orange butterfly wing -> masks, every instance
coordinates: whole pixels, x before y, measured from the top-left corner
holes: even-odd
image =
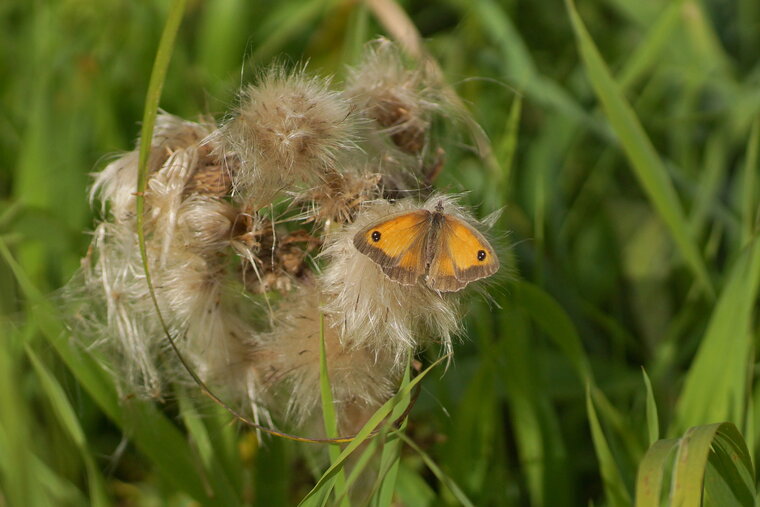
[[[393,280],[405,285],[414,285],[425,271],[426,263],[426,251],[425,247],[430,226],[431,213],[426,210],[419,210],[395,216],[367,227],[355,235],[353,242],[356,248],[380,266],[386,275]]]
[[[444,215],[444,220],[436,239],[435,254],[429,268],[427,283],[431,288],[444,292],[451,292],[460,290],[473,281],[487,277],[499,270],[499,261],[488,241],[474,228],[462,220],[450,215]]]

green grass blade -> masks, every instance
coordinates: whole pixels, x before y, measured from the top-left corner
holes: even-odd
[[[377,452],[380,445],[384,443],[387,445],[385,433],[374,438],[370,439],[361,455],[352,465],[351,471],[346,479],[346,485],[347,491],[359,480],[369,464],[371,463]],[[382,474],[383,468],[379,467],[380,473]],[[381,477],[378,477],[378,481],[382,481]]]
[[[197,47],[197,68],[210,77],[210,87],[218,89],[220,82],[230,85],[229,80],[231,76],[239,75],[239,68],[248,28],[245,21],[248,7],[245,0],[223,0],[206,2],[202,4],[202,15],[198,16],[199,25],[196,31],[195,43]],[[237,79],[233,83],[238,84]]]
[[[93,506],[105,506],[110,505],[102,476],[96,465],[93,457],[88,447],[85,435],[76,414],[62,388],[60,384],[47,369],[28,345],[24,348],[40,381],[41,386],[57,416],[57,420],[66,431],[79,450],[87,471],[89,488],[89,497]]]
[[[320,492],[324,485],[333,478],[342,467],[346,459],[361,445],[366,441],[369,436],[386,418],[392,411],[394,407],[400,403],[405,397],[409,396],[414,387],[435,367],[448,358],[448,356],[443,356],[433,363],[419,374],[407,385],[403,387],[390,399],[377,410],[357,434],[355,438],[345,447],[339,456],[317,482],[313,489],[302,499],[299,505],[303,505],[313,497]]]
[[[432,458],[426,453],[411,439],[403,433],[398,433],[398,437],[401,439],[421,456],[423,460],[439,481],[449,489],[461,506],[469,507],[474,507],[474,505],[467,497],[454,481],[441,470]]]
[[[757,222],[760,210],[758,207],[757,188],[758,158],[758,145],[760,142],[760,117],[753,121],[747,145],[745,162],[742,169],[741,180],[741,194],[740,198],[741,220],[741,246],[745,246],[751,239],[753,234],[757,231]]]
[[[678,249],[700,285],[711,297],[714,292],[707,269],[696,244],[690,234],[688,225],[677,195],[664,164],[658,155],[633,110],[625,98],[606,65],[576,10],[572,0],[565,0],[578,43],[580,53],[586,67],[588,77],[619,140],[635,174],[651,202],[669,229]]]
[[[644,36],[642,43],[638,45],[619,75],[617,80],[622,90],[628,89],[656,64],[664,51],[669,47],[669,43],[676,32],[676,28],[681,19],[683,0],[675,0],[666,6]]]
[[[510,421],[514,429],[517,451],[531,504],[539,506],[546,504],[547,488],[546,480],[550,475],[547,455],[549,444],[542,431],[542,417],[536,385],[537,381],[536,369],[534,364],[523,358],[529,351],[530,335],[527,320],[523,312],[510,312],[510,321],[511,335],[509,340],[504,340],[504,355],[506,359],[506,366],[509,372],[508,377],[504,380],[509,408]]]
[[[682,392],[676,406],[675,432],[708,421],[728,421],[740,426],[744,421],[744,406],[746,395],[747,372],[751,365],[753,308],[757,299],[760,282],[760,238],[756,237],[734,263],[715,307],[696,355],[687,374]],[[709,403],[705,398],[709,392]]]
[[[512,101],[503,134],[496,149],[496,159],[499,163],[491,168],[491,180],[486,197],[489,209],[496,209],[501,207],[510,200],[512,193],[512,173],[517,147],[517,140],[519,136],[523,100],[522,95],[516,94]]]
[[[358,3],[353,6],[349,17],[348,26],[344,36],[342,54],[342,61],[350,65],[354,65],[359,64],[365,43],[369,37],[369,25],[370,13],[366,3]]]
[[[596,410],[611,432],[612,431],[619,437],[628,455],[634,464],[638,462],[645,451],[641,443],[641,437],[640,432],[635,429],[629,415],[622,412],[615,407],[609,400],[603,391],[591,384],[590,390]]]
[[[546,373],[541,370],[535,346],[535,337],[526,311],[510,302],[504,306],[501,318],[502,325],[510,328],[510,336],[500,341],[500,347],[489,354],[494,358],[503,358],[503,364],[499,363],[494,374],[497,384],[503,384],[509,408],[509,419],[513,428],[515,443],[522,475],[526,484],[527,496],[532,506],[552,506],[573,505],[570,500],[574,475],[566,466],[569,458],[556,408],[542,386]],[[483,418],[482,411],[476,411],[473,418]],[[485,379],[488,385],[493,385],[492,376]],[[460,445],[472,445],[470,437]],[[503,424],[496,421],[497,428]],[[475,403],[483,403],[476,398]]]
[[[139,449],[156,463],[158,472],[178,488],[199,501],[208,499],[204,485],[206,481],[199,475],[197,465],[180,431],[149,403],[136,400],[121,405],[112,380],[102,369],[91,356],[84,354],[69,343],[59,314],[29,281],[4,244],[0,240],[0,254],[11,268],[24,294],[31,303],[30,313],[48,341],[80,383],[110,418],[131,435]]]
[[[41,362],[37,356],[27,344],[25,348],[26,353],[36,373],[42,388],[46,395],[48,400],[57,416],[59,422],[67,432],[72,440],[81,450],[85,449],[87,444],[85,436],[74,411],[69,402],[62,388],[58,382]]]
[[[383,477],[373,505],[376,507],[386,507],[390,506],[393,499],[393,494],[395,490],[400,461],[401,441],[395,438],[391,440],[386,440],[383,446],[378,467],[380,471],[388,470],[387,474]],[[399,404],[394,408],[390,418],[392,420],[396,420],[403,415],[405,408],[411,401],[410,397],[408,396],[401,400]],[[400,385],[401,389],[411,381],[411,354],[407,361],[407,365]],[[407,421],[403,420],[398,432],[405,432]]]
[[[723,493],[727,492],[738,501],[737,505],[753,505],[755,493],[754,489],[754,473],[748,451],[741,436],[735,426],[729,423],[719,423],[690,428],[680,440],[671,492],[671,505],[700,506],[703,499],[703,486],[705,490],[713,488],[713,484],[705,480],[708,466],[708,458],[712,461],[715,471],[722,479],[714,488]],[[729,505],[735,503],[731,502],[716,505]],[[706,496],[716,496],[706,491]]]
[[[501,52],[503,71],[513,84],[533,100],[544,106],[555,110],[575,121],[586,125],[604,136],[609,135],[605,127],[597,120],[587,113],[567,91],[551,79],[539,73],[536,65],[526,43],[512,21],[501,7],[493,0],[482,0],[474,3],[465,3],[467,9],[473,11],[484,31],[494,41]]]
[[[710,448],[713,439],[720,425],[719,423],[707,426],[697,426],[689,429],[681,439],[679,444],[671,492],[671,505],[700,506],[702,502],[703,484]]]
[[[136,210],[136,227],[145,280],[148,287],[155,311],[163,329],[167,329],[160,310],[153,286],[146,247],[144,224],[145,192],[148,179],[148,162],[151,152],[153,131],[168,67],[174,47],[176,36],[183,16],[185,5],[185,0],[173,0],[161,37],[154,61],[146,97],[142,121],[141,140],[137,169],[138,173],[135,204]]]
[[[696,183],[697,191],[689,219],[689,225],[695,237],[699,237],[702,233],[708,218],[713,208],[717,207],[720,203],[718,196],[722,186],[726,179],[729,167],[725,160],[728,156],[729,142],[726,135],[721,132],[716,132],[708,139],[705,147],[704,160],[699,172],[699,178]]]
[[[636,484],[636,507],[652,507],[661,505],[662,489],[663,479],[668,467],[669,460],[674,449],[676,449],[678,444],[678,439],[669,439],[667,440],[660,440],[653,443],[644,456],[639,465]]]
[[[587,388],[586,401],[587,413],[591,429],[592,437],[600,469],[607,501],[613,506],[626,506],[631,504],[630,494],[626,487],[617,464],[607,441],[595,410],[590,387]]]
[[[754,384],[750,384],[746,400],[746,415],[744,423],[741,429],[742,434],[745,438],[746,445],[752,456],[756,443],[756,434],[755,430],[756,420],[755,394],[756,389]]]
[[[273,4],[279,8],[265,19],[268,21],[261,25],[259,31],[263,35],[263,39],[246,63],[247,65],[256,64],[276,54],[288,41],[304,31],[307,26],[333,4],[334,0],[310,0],[305,2]]]
[[[178,390],[177,395],[177,399],[180,415],[195,448],[206,468],[210,467],[214,460],[214,448],[211,443],[211,439],[200,415],[193,405],[187,394],[182,390]]]
[[[393,478],[392,484],[385,490],[386,494],[381,497],[381,489],[386,483],[386,477],[389,476],[391,469],[396,468],[400,463],[400,459],[398,458],[391,460],[386,460],[385,464],[376,466],[375,480],[370,488],[366,488],[364,495],[365,499],[361,504],[375,507],[382,501],[386,501],[388,496],[392,501],[395,492],[397,475]],[[393,429],[385,426],[377,436],[369,441],[367,445],[367,448],[356,462],[369,462],[368,450],[374,449],[376,457],[378,448],[384,449],[387,444],[401,445]],[[349,484],[355,483],[359,478],[352,469],[349,479]]]
[[[214,495],[218,501],[226,504],[233,503],[241,503],[239,498],[241,489],[238,478],[240,474],[241,465],[239,461],[235,459],[239,453],[237,440],[228,438],[219,426],[229,426],[230,416],[228,412],[215,406],[205,407],[203,413],[195,407],[192,393],[179,388],[177,395],[181,416],[189,435],[191,450],[199,459],[210,478],[215,491]],[[236,429],[232,426],[229,430]],[[233,447],[229,449],[224,446]]]
[[[23,394],[19,388],[21,376],[19,371],[20,357],[17,344],[22,341],[17,330],[12,329],[10,323],[0,318],[0,332],[2,336],[0,344],[0,491],[2,502],[12,505],[46,505],[52,502],[47,490],[37,487],[40,475],[34,450],[34,430],[33,419]]]
[[[573,322],[559,304],[552,297],[539,287],[526,281],[520,281],[515,284],[514,291],[516,300],[520,305],[563,352],[572,364],[580,380],[584,384],[589,381],[593,381],[593,374],[581,341]]]
[[[436,505],[437,496],[425,479],[417,471],[410,468],[403,460],[399,469],[398,482],[398,498],[402,505],[410,507],[427,507]]]
[[[84,354],[70,345],[67,341],[62,317],[57,310],[40,292],[31,282],[22,269],[12,256],[4,242],[0,238],[0,255],[12,271],[21,290],[28,302],[30,316],[54,348],[81,383],[111,419],[118,419],[120,411],[117,394],[112,380],[95,361],[91,356]]]
[[[148,176],[147,171],[147,164],[150,153],[152,135],[160,102],[161,94],[166,78],[166,74],[172,54],[176,37],[184,12],[185,0],[173,0],[161,37],[154,61],[146,97],[144,112],[142,120],[141,138],[143,141],[140,146],[139,159],[139,169],[137,185],[137,192],[144,191]],[[140,204],[144,203],[142,199],[138,199],[138,217],[143,214]]]
[[[648,431],[649,441],[650,446],[659,440],[659,420],[657,407],[650,378],[647,374],[645,369],[642,367],[642,374],[646,389],[646,411]]]
[[[181,417],[192,441],[193,449],[198,455],[214,487],[214,496],[217,501],[225,505],[239,504],[240,500],[223,465],[223,458],[219,454],[214,444],[219,444],[213,441],[205,422],[213,418],[209,415],[204,417],[197,411],[187,393],[180,391],[178,397]]]
[[[754,498],[756,494],[754,471],[746,444],[736,427],[729,424],[723,424],[717,433],[712,445],[705,476],[704,504],[709,505],[737,505],[751,507],[755,507]]]
[[[325,431],[328,438],[338,438],[338,427],[329,375],[326,355],[326,351],[324,327],[324,314],[320,314],[320,378],[321,402]],[[342,499],[338,505],[345,506],[351,505],[346,495],[346,479],[342,467],[337,473],[333,484],[336,498]],[[331,463],[335,463],[340,453],[340,446],[337,444],[329,444],[329,452]]]
[[[496,153],[501,163],[503,170],[504,185],[507,189],[514,163],[519,135],[520,121],[522,117],[523,101],[523,96],[517,93],[513,99],[507,117],[504,133],[498,145]]]
[[[152,284],[145,241],[144,224],[144,194],[148,178],[148,168],[147,163],[150,155],[152,135],[169,64],[173,51],[178,30],[184,14],[185,0],[174,0],[169,9],[168,16],[163,29],[154,61],[145,101],[141,133],[142,142],[139,151],[136,205],[137,231],[144,273],[158,318],[163,322]],[[150,405],[137,403],[132,406],[125,406],[126,421],[136,425],[136,432],[142,429],[149,430],[138,434],[144,439],[141,443],[151,448],[174,445],[176,451],[185,456],[188,469],[195,469],[194,458],[189,452],[178,431],[160,422],[164,421]],[[212,484],[208,484],[208,477],[202,472],[192,488],[196,493],[196,498],[208,494],[224,501],[233,501],[235,496],[224,476],[216,466],[211,471]],[[150,420],[152,415],[155,419],[151,423],[156,427],[144,427],[137,421]],[[183,476],[184,480],[198,475],[196,470],[187,470]],[[160,463],[166,460],[164,456],[153,452],[152,457]],[[163,445],[153,439],[165,440]]]
[[[686,48],[688,52],[686,56],[691,64],[706,75],[719,76],[726,78],[730,76],[732,71],[730,58],[721,45],[721,38],[711,23],[711,13],[706,12],[701,2],[691,0],[686,5],[687,16],[684,16],[684,25],[688,44]]]

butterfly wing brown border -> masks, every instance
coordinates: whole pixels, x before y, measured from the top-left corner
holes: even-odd
[[[426,244],[430,223],[431,213],[425,209],[394,215],[378,223],[374,223],[358,232],[353,239],[353,243],[357,250],[365,255],[378,265],[389,278],[404,285],[414,285],[425,272],[426,258]]]

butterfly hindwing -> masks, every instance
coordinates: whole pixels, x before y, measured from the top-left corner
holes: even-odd
[[[457,291],[465,287],[468,283],[494,274],[499,269],[499,261],[488,241],[474,228],[462,220],[451,215],[444,215],[441,227],[436,239],[435,256],[431,262],[428,274],[428,285],[434,289],[446,292]]]
[[[426,263],[425,254],[425,245],[430,225],[431,213],[425,209],[397,215],[381,222],[369,226],[356,234],[353,241],[356,248],[380,266],[389,278],[405,285],[413,285],[424,272]]]
[[[456,271],[452,255],[448,251],[447,241],[442,235],[438,235],[437,242],[436,253],[430,266],[427,277],[427,285],[436,290],[443,292],[454,292],[460,290],[466,286],[468,282],[460,281],[456,276]]]

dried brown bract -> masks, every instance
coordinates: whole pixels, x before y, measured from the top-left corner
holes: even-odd
[[[289,292],[294,281],[302,280],[310,277],[312,272],[308,261],[310,256],[321,245],[321,240],[311,235],[305,230],[298,230],[291,232],[284,233],[279,238],[275,234],[271,220],[249,237],[253,239],[252,249],[253,255],[248,257],[249,262],[244,265],[244,277],[246,288],[253,293],[265,293],[272,290],[276,290],[283,293]]]
[[[341,224],[351,222],[362,203],[379,197],[382,192],[380,186],[383,175],[376,173],[361,174],[353,172],[345,173],[333,173],[326,176],[323,183],[298,194],[294,195],[294,204],[303,205],[306,209],[302,216],[306,222],[316,222],[328,229],[334,224]]]

